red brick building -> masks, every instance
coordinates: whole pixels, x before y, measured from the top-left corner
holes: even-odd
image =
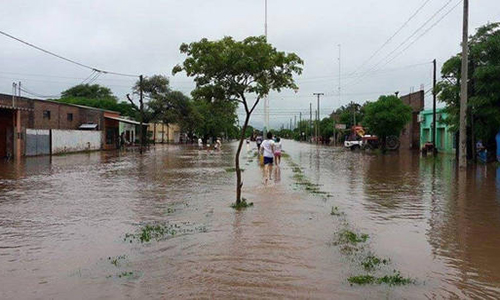
[[[23,97],[17,97],[13,100],[12,95],[0,94],[0,157],[10,157],[24,155],[24,142],[23,133],[28,129],[58,129],[77,130],[84,124],[92,124],[93,128],[102,131],[102,149],[117,149],[119,121],[112,118],[119,118],[119,112],[109,111],[101,109],[46,100],[34,99]]]
[[[424,91],[422,90],[401,97],[401,100],[412,108],[412,118],[411,120],[402,131],[400,138],[400,149],[413,149],[418,150],[420,146],[420,124],[418,121],[418,116],[420,112],[424,109]]]

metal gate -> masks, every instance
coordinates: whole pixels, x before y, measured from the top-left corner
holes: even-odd
[[[46,130],[26,129],[26,156],[45,155],[50,154],[50,130]]]

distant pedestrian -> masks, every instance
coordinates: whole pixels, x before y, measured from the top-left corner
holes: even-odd
[[[262,138],[261,136],[257,136],[256,139],[257,150],[259,151],[260,154],[260,149],[262,142]]]
[[[278,136],[276,139],[276,142],[274,146],[274,161],[276,166],[279,166],[280,164],[281,159],[282,145],[281,140]]]
[[[267,183],[271,178],[273,162],[275,147],[274,149],[274,144],[275,144],[271,137],[273,137],[271,132],[267,132],[267,139],[262,142],[260,149],[261,154],[263,155],[264,169],[265,182],[267,185]]]
[[[221,142],[220,138],[217,138],[217,139],[214,145],[214,150],[221,150],[222,145]]]
[[[201,151],[203,148],[203,142],[201,138],[198,138],[198,146]]]
[[[126,141],[125,138],[125,132],[122,132],[120,136],[120,148],[124,148],[125,146]]]

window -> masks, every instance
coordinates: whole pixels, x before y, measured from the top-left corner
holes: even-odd
[[[73,121],[73,114],[72,113],[68,113],[67,116],[67,120],[69,121]]]
[[[43,118],[45,119],[49,119],[50,121],[51,117],[51,112],[48,110],[44,110],[43,113]]]

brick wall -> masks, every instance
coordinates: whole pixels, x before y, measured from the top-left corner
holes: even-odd
[[[419,149],[420,143],[420,125],[418,122],[418,115],[424,108],[424,90],[415,92],[401,97],[402,102],[408,105],[412,108],[412,116],[411,120],[405,127],[400,135],[401,149]]]

